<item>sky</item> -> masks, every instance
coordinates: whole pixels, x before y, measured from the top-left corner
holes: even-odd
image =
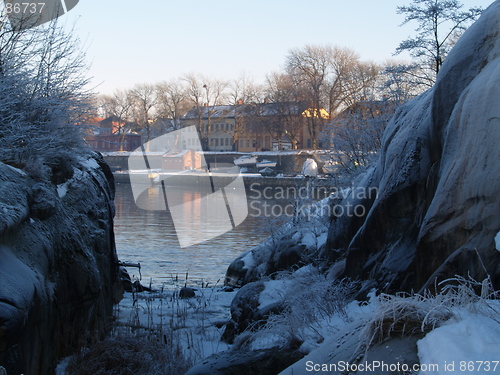
[[[96,91],[105,94],[112,94],[115,90],[131,88],[135,83],[155,83],[180,77],[185,74],[198,73],[214,79],[234,80],[244,72],[258,83],[263,83],[266,74],[283,69],[286,56],[290,49],[303,47],[307,44],[324,45],[328,44],[351,48],[359,54],[363,60],[370,60],[381,63],[391,58],[400,41],[414,35],[415,23],[399,27],[405,16],[396,13],[397,6],[410,4],[410,0],[307,0],[260,0],[246,1],[212,0],[150,0],[145,2],[128,0],[80,0],[77,6],[61,19],[70,26],[76,21],[75,33],[81,40],[91,67],[89,73]],[[487,7],[493,0],[461,0],[465,7],[478,6]]]

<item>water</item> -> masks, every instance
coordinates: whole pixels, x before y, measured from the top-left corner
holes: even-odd
[[[118,257],[121,261],[141,264],[142,284],[147,285],[152,279],[152,284],[157,287],[170,282],[176,277],[184,279],[188,273],[188,283],[193,284],[204,282],[209,282],[212,286],[218,282],[222,286],[224,275],[229,264],[242,253],[259,243],[267,237],[269,226],[264,219],[249,215],[246,220],[235,229],[213,239],[203,243],[184,248],[180,247],[170,214],[165,211],[142,210],[135,204],[130,184],[123,183],[116,186],[116,199],[115,234]],[[146,200],[146,205],[153,207],[158,206],[161,193],[159,185],[149,188],[140,198]],[[179,195],[186,194],[186,200],[190,199],[197,191],[179,191]],[[139,277],[138,269],[129,266],[128,270],[131,276]]]

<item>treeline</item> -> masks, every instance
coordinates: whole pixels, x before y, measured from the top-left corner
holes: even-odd
[[[285,58],[285,69],[268,74],[264,83],[257,83],[246,73],[234,80],[213,79],[199,74],[187,74],[172,80],[150,84],[137,84],[127,90],[117,90],[111,95],[102,95],[97,98],[101,117],[117,116],[129,124],[137,124],[139,130],[146,129],[148,134],[152,121],[158,118],[170,119],[175,127],[180,127],[180,118],[194,107],[264,103],[296,103],[300,108],[323,109],[333,116],[358,102],[388,100],[400,103],[420,92],[422,85],[409,80],[403,65],[395,63],[386,66],[363,60],[353,49],[330,46],[307,45],[303,47],[291,50]],[[325,118],[312,116],[307,126],[313,143],[312,147],[316,149],[324,131]],[[281,133],[293,132],[293,128],[285,129]],[[290,127],[295,126],[290,121]]]

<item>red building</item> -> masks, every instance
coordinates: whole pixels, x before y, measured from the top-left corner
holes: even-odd
[[[164,171],[176,171],[196,169],[201,169],[201,155],[193,150],[186,150],[176,153],[167,153],[163,155],[162,166]]]
[[[129,123],[122,120],[116,116],[112,116],[105,119],[96,118],[91,121],[91,128],[90,133],[86,138],[86,140],[89,145],[94,151],[103,152],[126,151],[133,151],[141,146],[141,135],[134,132],[130,129],[134,129],[134,123]]]

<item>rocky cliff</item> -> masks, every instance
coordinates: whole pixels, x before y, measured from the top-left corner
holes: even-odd
[[[496,1],[461,38],[448,56],[439,74],[434,87],[400,108],[387,126],[378,162],[365,173],[341,202],[335,201],[330,203],[346,207],[364,207],[364,215],[348,214],[333,217],[329,225],[328,240],[314,255],[294,239],[300,230],[293,226],[276,241],[269,241],[242,255],[231,264],[226,275],[226,284],[234,286],[242,285],[280,270],[322,260],[332,277],[349,278],[364,281],[366,290],[375,286],[381,291],[389,292],[432,289],[437,281],[457,275],[469,276],[481,281],[489,274],[496,289],[500,288],[500,253],[495,250],[494,239],[500,228],[500,103],[500,2]],[[287,256],[292,248],[294,257]]]
[[[63,160],[35,176],[15,167],[0,163],[0,363],[9,373],[31,375],[52,373],[58,360],[72,352],[77,347],[103,336],[109,326],[114,302],[119,295],[117,280],[117,260],[113,235],[114,197],[114,187],[111,174],[107,166],[99,156],[72,164]]]
[[[480,281],[491,275],[496,289],[500,288],[500,254],[495,248],[494,238],[500,226],[500,3],[496,1],[461,38],[448,56],[432,89],[401,108],[388,125],[384,135],[383,146],[378,163],[365,177],[361,185],[365,188],[375,186],[378,190],[378,197],[372,201],[361,202],[371,208],[363,220],[346,220],[331,224],[328,247],[335,260],[346,257],[344,276],[373,281],[381,290],[392,291],[432,288],[436,282],[455,275],[470,276]]]

